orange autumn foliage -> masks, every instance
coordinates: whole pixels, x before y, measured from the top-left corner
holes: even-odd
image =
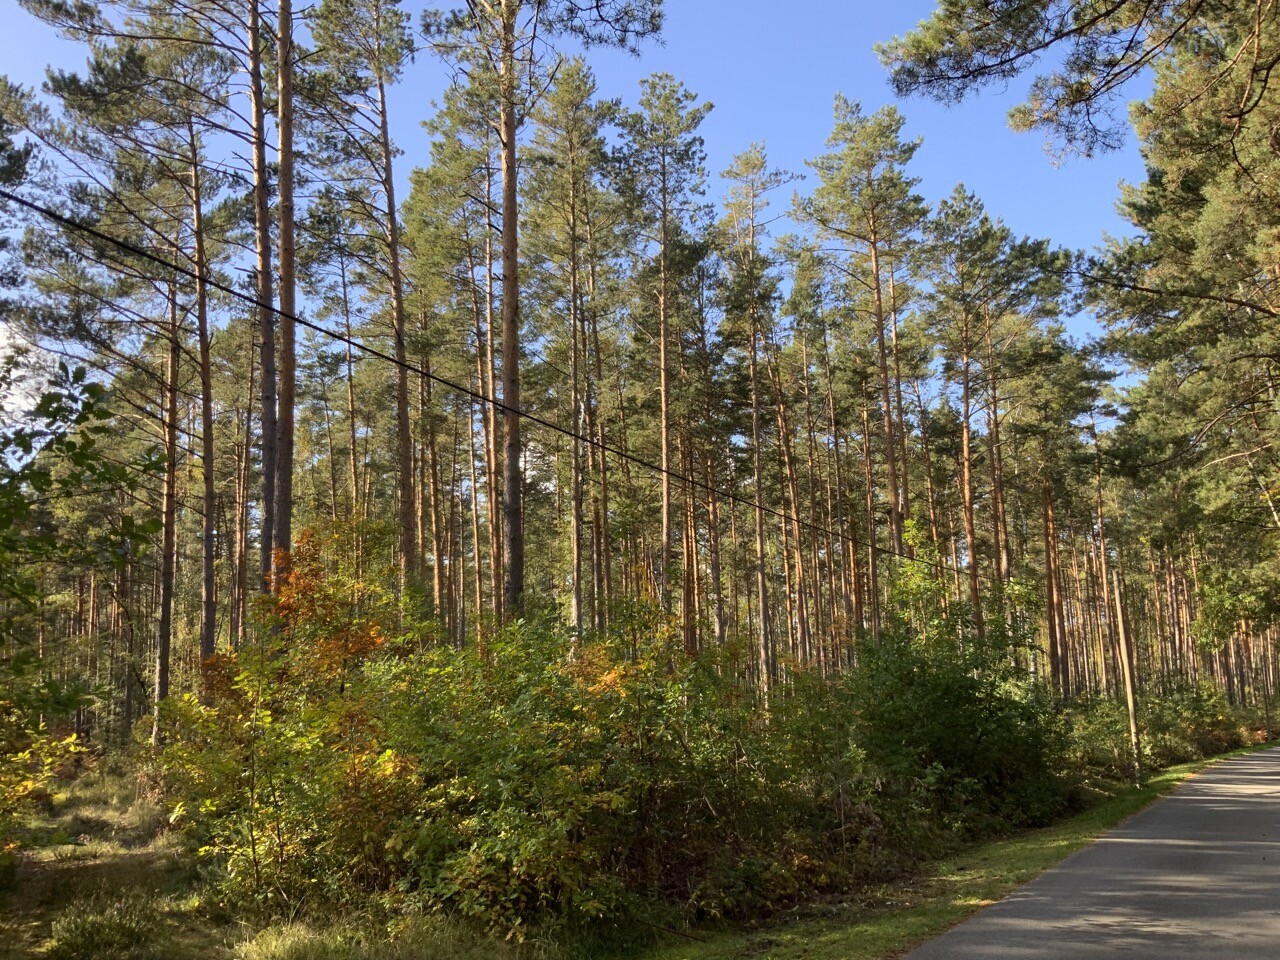
[[[239,660],[234,652],[214,654],[202,661],[201,666],[202,692],[211,700],[224,701],[236,695],[235,684],[239,668]]]
[[[303,672],[317,678],[332,679],[339,677],[367,658],[384,643],[385,638],[378,624],[359,615],[360,585],[338,582],[325,567],[320,547],[311,531],[304,531],[291,555],[279,558],[275,610],[282,634],[287,638]]]

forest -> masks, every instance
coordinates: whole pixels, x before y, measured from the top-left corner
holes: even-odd
[[[11,888],[40,844],[37,824],[80,779],[117,777],[194,878],[193,911],[261,929],[347,917],[381,931],[366,948],[240,946],[247,959],[465,956],[607,956],[893,881],[956,844],[1054,823],[1160,768],[1270,739],[1280,664],[1280,94],[1269,87],[1280,53],[1275,0],[950,0],[902,37],[871,37],[898,105],[872,109],[837,93],[825,150],[788,173],[757,143],[710,171],[702,128],[713,107],[671,73],[654,72],[635,90],[600,90],[591,57],[608,48],[644,57],[663,38],[663,0],[472,0],[441,10],[388,0],[21,0],[9,16],[35,19],[78,51],[80,67],[51,66],[39,90],[0,76],[0,885]],[[1008,118],[1064,156],[1094,157],[1136,135],[1146,174],[1116,199],[1133,232],[1084,251],[1016,232],[962,184],[936,205],[924,201],[905,118],[916,99],[953,104],[1006,84],[1026,98]],[[48,957],[148,957],[155,924],[113,893],[110,877],[53,927]],[[452,81],[400,118],[394,90],[413,58],[438,58]],[[438,921],[460,939],[433,952],[404,945]],[[429,151],[404,152],[392,135],[405,121],[426,127]]]

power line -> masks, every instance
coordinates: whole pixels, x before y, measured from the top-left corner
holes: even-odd
[[[201,277],[194,270],[171,262],[156,254],[119,239],[0,187],[0,196],[56,223],[89,236],[156,264],[164,269],[198,282],[325,336],[499,410],[509,413],[624,460],[658,475],[681,481],[693,487],[838,540],[860,546],[855,538],[770,507],[758,501],[721,490],[698,479],[670,470],[636,455],[553,422],[478,391],[422,369],[339,332],[285,312],[248,294],[208,277]],[[923,565],[932,570],[945,569],[954,574],[969,577],[970,573],[942,563],[919,558],[869,542],[868,547],[880,555]],[[980,578],[989,585],[993,582],[984,575]]]

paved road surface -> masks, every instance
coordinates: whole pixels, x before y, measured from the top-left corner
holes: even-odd
[[[908,955],[911,960],[1280,960],[1280,748],[1221,762],[1004,899]]]

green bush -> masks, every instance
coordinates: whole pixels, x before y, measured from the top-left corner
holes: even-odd
[[[1142,691],[1137,708],[1144,767],[1154,769],[1211,757],[1247,745],[1248,717],[1233,709],[1219,690],[1210,685],[1170,680],[1162,689],[1153,687]],[[1127,710],[1122,703],[1104,696],[1074,704],[1069,713],[1071,753],[1073,767],[1081,774],[1098,774],[1124,780],[1131,775],[1132,754]]]
[[[1208,757],[1244,746],[1246,741],[1242,731],[1245,725],[1243,718],[1232,709],[1221,692],[1208,683],[1179,682],[1168,686],[1162,691],[1143,697],[1139,714],[1145,733],[1144,751],[1148,765],[1160,767]]]
[[[865,647],[859,669],[850,677],[858,712],[855,735],[869,762],[890,778],[898,795],[953,828],[969,834],[1045,823],[1065,812],[1071,801],[1070,784],[1062,774],[1067,741],[1055,717],[1052,698],[1042,685],[1012,666],[1014,659],[998,638],[985,641],[970,636],[961,643],[932,641],[898,630]]]
[[[1108,697],[1097,697],[1075,703],[1065,715],[1070,731],[1070,760],[1072,769],[1082,777],[1098,776],[1119,780],[1129,779],[1134,771],[1127,710],[1124,704]]]
[[[227,665],[228,689],[216,703],[183,702],[173,718],[182,728],[168,754],[172,783],[200,828],[203,849],[222,864],[227,894],[285,906],[385,894],[519,938],[531,924],[551,923],[582,929],[620,924],[661,904],[695,918],[746,916],[882,874],[926,850],[938,822],[973,833],[996,822],[1041,822],[1064,805],[1049,709],[1035,685],[1010,675],[974,677],[976,660],[892,638],[864,649],[861,669],[835,678],[797,673],[776,690],[766,713],[731,655],[689,657],[655,626],[579,645],[554,626],[520,624],[478,650],[383,648],[326,684],[294,680],[290,664],[312,656],[299,644]]]
[[[665,642],[636,647],[615,639],[576,649],[559,630],[519,626],[493,642],[485,653],[442,649],[379,657],[347,676],[340,696],[254,701],[262,670],[279,671],[279,664],[243,664],[229,696],[216,706],[186,700],[174,714],[182,728],[168,754],[173,784],[200,825],[204,851],[222,860],[228,893],[288,905],[312,897],[339,901],[382,891],[518,936],[532,919],[584,925],[643,909],[645,900],[679,904],[703,916],[741,915],[833,883],[846,873],[877,818],[867,810],[872,785],[849,738],[846,705],[833,684],[812,683],[777,710],[772,727],[763,720],[751,691],[710,659],[691,659]],[[804,715],[832,717],[826,725],[802,724]]]

